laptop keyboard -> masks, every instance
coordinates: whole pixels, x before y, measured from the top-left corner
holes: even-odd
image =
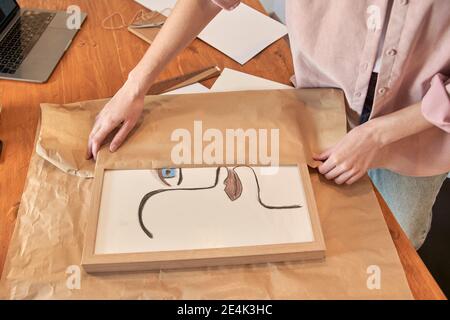
[[[0,42],[0,73],[14,74],[43,33],[54,17],[56,13],[39,12],[28,10],[22,14],[21,19],[18,19],[14,25]]]

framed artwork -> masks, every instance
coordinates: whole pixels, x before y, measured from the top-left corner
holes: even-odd
[[[137,271],[161,269],[173,269],[225,265],[262,263],[300,260],[321,259],[325,258],[325,246],[307,165],[289,165],[270,170],[265,167],[243,166],[160,169],[110,169],[98,166],[95,173],[93,197],[86,235],[82,263],[87,272]]]

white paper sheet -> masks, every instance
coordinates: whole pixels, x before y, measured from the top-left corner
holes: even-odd
[[[242,196],[234,201],[230,200],[224,191],[223,182],[227,175],[226,170],[222,169],[218,184],[214,189],[190,191],[170,191],[153,196],[144,206],[143,217],[144,224],[153,233],[154,239],[149,238],[141,229],[138,218],[138,208],[143,196],[153,190],[169,188],[160,181],[155,171],[149,170],[118,170],[106,171],[104,177],[95,250],[97,254],[164,251],[245,246],[269,244],[309,242],[314,240],[311,224],[301,177],[296,166],[281,167],[276,175],[262,175],[256,170],[261,189],[261,200],[268,205],[302,205],[302,208],[290,209],[266,209],[258,203],[256,183],[252,170],[244,167],[236,169],[243,186]],[[196,168],[183,170],[183,181],[179,187],[186,188],[210,186],[214,184],[217,168]],[[176,177],[172,183],[177,188]]]
[[[251,90],[261,90],[284,89],[292,89],[293,87],[249,74],[226,68],[225,67],[221,74],[213,85],[211,89],[209,89],[201,84],[197,83],[178,89],[165,93],[166,94],[183,94],[196,93],[221,92]]]
[[[179,94],[186,94],[201,93],[205,93],[209,92],[209,89],[203,85],[199,83],[194,83],[194,84],[177,89],[165,93],[162,95]]]
[[[200,33],[199,38],[239,63],[244,64],[264,49],[274,42],[287,34],[287,30],[286,26],[242,3],[237,8],[231,11],[222,10],[208,26]],[[174,7],[176,0],[135,0],[135,1],[152,10],[158,11],[167,15],[171,11],[166,9]]]
[[[248,74],[231,69],[225,68],[210,90],[212,92],[240,91],[247,90],[261,90],[284,89],[292,89],[293,87],[283,84]]]

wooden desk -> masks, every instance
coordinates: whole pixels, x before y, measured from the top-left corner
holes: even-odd
[[[71,4],[78,4],[88,15],[87,21],[47,84],[41,85],[7,81],[0,81],[0,102],[3,106],[0,127],[0,137],[5,143],[4,150],[0,164],[0,272],[2,271],[26,177],[30,157],[32,153],[39,113],[39,102],[64,103],[110,97],[118,90],[126,79],[128,74],[147,49],[148,45],[124,29],[112,31],[101,28],[103,19],[116,12],[121,12],[128,23],[141,7],[131,0],[57,0],[53,1],[35,0],[19,0],[20,4],[25,7],[37,7],[63,10]],[[286,40],[282,38],[245,65],[241,66],[198,39],[173,61],[160,77],[161,80],[196,70],[214,64],[235,69],[272,80],[288,84],[290,77],[293,73],[292,57]],[[444,295],[398,225],[391,213],[380,197],[383,212],[404,267],[414,297],[418,299],[445,299]],[[258,0],[248,0],[247,3],[259,10],[264,11]],[[203,84],[211,86],[214,80],[210,80]]]

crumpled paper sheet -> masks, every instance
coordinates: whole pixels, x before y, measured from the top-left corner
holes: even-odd
[[[123,154],[127,154],[129,149],[138,150],[155,164],[155,158],[161,163],[170,162],[170,149],[174,144],[168,140],[173,129],[178,128],[192,129],[194,120],[203,120],[203,130],[210,128],[224,129],[229,128],[279,128],[281,122],[286,129],[280,135],[280,154],[289,163],[301,156],[301,162],[307,162],[312,168],[318,164],[312,160],[311,153],[323,150],[335,144],[346,132],[342,92],[334,89],[294,89],[292,90],[279,90],[234,92],[231,99],[229,93],[207,93],[214,98],[214,104],[202,98],[203,94],[176,95],[166,96],[147,96],[144,114],[145,120],[129,138],[130,142],[125,144],[117,153],[110,155],[108,161],[119,165]],[[95,163],[85,159],[87,140],[96,116],[108,100],[103,99],[69,104],[62,106],[47,104],[41,105],[42,115],[41,119],[42,123],[36,150],[38,154],[65,172],[83,177],[93,177],[94,173]],[[254,106],[248,105],[251,100],[260,101]]]
[[[0,298],[16,299],[241,299],[412,299],[403,270],[368,177],[351,186],[337,186],[326,181],[311,169],[311,178],[327,248],[325,262],[299,262],[191,269],[187,270],[90,275],[85,273],[80,266],[82,250],[93,180],[84,178],[92,174],[94,167],[83,159],[88,132],[96,113],[106,101],[96,101],[62,106],[44,106],[41,127],[37,149],[47,160],[36,154],[32,156],[28,177],[0,285]],[[196,95],[165,97],[149,97],[143,122],[137,129],[123,148],[113,155],[103,149],[101,155],[104,161],[121,165],[122,157],[132,148],[159,157],[161,163],[168,162],[164,157],[167,137],[159,136],[165,134],[171,123],[192,124],[192,119],[201,120],[211,128],[232,123],[236,126],[245,123],[247,128],[259,122],[261,128],[279,126],[281,142],[281,156],[284,162],[299,157],[299,153],[286,148],[294,146],[303,148],[302,156],[310,165],[310,152],[318,151],[335,143],[345,132],[343,97],[339,90],[296,90],[223,94]],[[370,279],[367,269],[374,266],[380,271],[380,289],[370,289],[367,284]],[[68,275],[67,271],[80,270],[80,287],[72,285],[77,273]],[[137,161],[138,165],[156,164],[144,156]],[[250,101],[260,101],[244,106],[242,93]],[[143,132],[154,136],[142,143]],[[53,116],[48,117],[46,107],[52,108]],[[73,122],[57,122],[51,119],[65,119]],[[58,130],[49,126],[59,126]]]

